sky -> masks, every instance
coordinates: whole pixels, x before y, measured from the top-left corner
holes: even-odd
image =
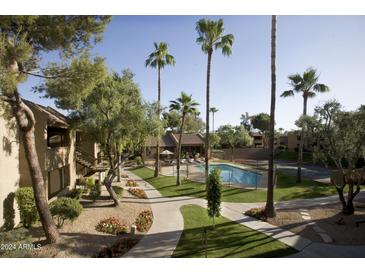
[[[119,72],[128,67],[135,73],[135,81],[139,84],[143,98],[147,101],[157,100],[157,73],[155,69],[145,67],[145,60],[154,49],[153,42],[168,42],[170,52],[175,58],[177,64],[173,67],[165,67],[161,74],[162,90],[162,105],[168,106],[170,100],[176,99],[183,90],[199,102],[201,114],[205,118],[205,101],[207,57],[196,42],[197,35],[195,24],[201,18],[217,19],[222,17],[225,27],[225,33],[232,33],[235,38],[232,56],[224,57],[219,51],[215,51],[212,59],[211,82],[211,105],[219,109],[215,116],[215,127],[225,124],[239,125],[241,114],[247,112],[252,115],[262,112],[270,113],[270,48],[271,16],[114,16],[111,23],[107,26],[103,40],[92,49],[92,55],[104,57],[109,70]],[[333,98],[339,100],[346,110],[353,110],[365,103],[365,16],[277,16],[277,82],[276,127],[288,130],[295,129],[295,121],[302,113],[302,97],[298,94],[291,98],[281,98],[280,94],[289,88],[287,75],[304,72],[309,67],[315,67],[320,74],[319,82],[330,86],[330,93],[319,94],[308,102],[308,111],[311,115],[315,106]],[[55,106],[52,100],[42,98],[31,92],[31,88],[42,80],[30,77],[20,88],[23,97],[45,105]],[[55,54],[43,55],[43,63],[56,59]]]

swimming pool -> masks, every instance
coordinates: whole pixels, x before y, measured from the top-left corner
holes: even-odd
[[[221,177],[222,183],[227,184],[231,183],[247,187],[257,187],[257,185],[260,185],[262,175],[259,173],[251,171],[225,164],[209,164],[209,171],[210,171],[215,168],[217,168],[221,170]],[[199,168],[202,172],[204,170],[204,166],[199,166]]]

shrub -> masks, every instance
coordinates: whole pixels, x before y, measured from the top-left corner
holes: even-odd
[[[119,220],[114,217],[110,217],[112,218],[105,219],[99,222],[95,228],[97,231],[115,235],[123,234],[127,232],[127,225],[125,224],[121,224]]]
[[[32,187],[21,187],[16,191],[15,196],[16,200],[18,204],[18,210],[19,208],[21,222],[23,223],[24,227],[28,228],[32,226],[38,219],[38,212],[36,206]]]
[[[76,189],[73,189],[66,194],[66,198],[67,197],[78,200],[80,199],[82,194],[82,190],[80,189],[74,188]]]
[[[95,185],[95,178],[91,177],[86,177],[85,180],[85,184],[88,191],[92,190]]]
[[[153,220],[153,215],[152,211],[148,210],[144,210],[146,211],[142,211],[138,216],[135,221],[135,223],[137,230],[141,232],[145,232],[148,231],[152,224]]]
[[[142,159],[141,156],[136,156],[138,157],[135,157],[136,164],[139,166],[140,165],[142,165],[143,161],[142,163]]]
[[[72,221],[78,217],[81,213],[83,209],[81,205],[78,200],[67,197],[62,197],[50,203],[50,209],[52,216],[56,217],[57,219],[57,227],[62,227],[64,223],[64,221],[68,219]]]
[[[97,255],[96,257],[99,258],[119,258],[126,253],[134,246],[139,242],[139,238],[123,238],[115,244],[110,247],[103,248]]]
[[[101,193],[101,185],[99,184],[94,184],[92,188],[90,189],[89,193],[89,197],[94,201],[98,199],[100,197]]]
[[[146,195],[145,191],[139,188],[130,188],[128,191],[133,195],[139,198],[146,199],[147,199],[147,195]]]
[[[208,179],[207,192],[207,198],[206,196],[208,202],[207,207],[209,217],[213,218],[213,228],[214,226],[214,218],[220,216],[221,194],[221,180],[220,176],[221,172],[219,169],[215,168],[210,172]]]
[[[126,186],[131,187],[138,187],[138,184],[134,181],[130,179],[130,180],[127,181]]]
[[[119,186],[112,186],[112,187],[114,191],[117,195],[118,197],[122,197],[123,193],[123,188]]]
[[[247,217],[248,216],[264,221],[268,220],[267,219],[267,216],[265,212],[265,208],[252,208],[248,210],[244,213]]]

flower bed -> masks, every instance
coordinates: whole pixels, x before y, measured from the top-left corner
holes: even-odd
[[[121,173],[121,178],[129,178],[128,174],[124,173],[122,175]]]
[[[113,217],[102,220],[102,221],[99,222],[95,228],[97,231],[115,235],[119,235],[122,234],[127,233],[127,225],[125,224],[121,224],[119,220]]]
[[[145,210],[140,213],[136,219],[135,224],[139,232],[144,232],[148,231],[151,226],[153,222],[153,215],[152,211],[148,210]]]
[[[252,208],[248,210],[244,213],[244,215],[252,217],[260,220],[265,221],[267,220],[267,216],[265,212],[265,208]]]
[[[139,188],[130,188],[128,191],[133,195],[139,198],[146,199],[147,199],[147,196],[144,190]]]
[[[126,184],[127,187],[138,187],[138,185],[135,181],[131,180],[128,180]]]

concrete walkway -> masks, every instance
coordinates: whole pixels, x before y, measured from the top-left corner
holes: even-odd
[[[140,242],[122,257],[135,258],[164,258],[171,257],[177,245],[182,233],[184,226],[184,222],[183,217],[180,211],[180,206],[195,204],[206,208],[206,200],[192,197],[175,197],[171,198],[163,197],[155,188],[132,173],[127,171],[128,175],[133,179],[138,182],[140,187],[144,189],[149,199],[144,201],[135,201],[138,203],[149,203],[152,209],[154,216],[154,221],[150,229]],[[318,243],[314,243],[310,240],[294,233],[247,216],[242,213],[253,207],[258,207],[263,206],[263,203],[231,203],[223,202],[221,214],[225,217],[240,224],[270,236],[300,251],[291,257],[354,257],[365,256],[365,246],[340,246]],[[308,206],[322,205],[336,202],[337,195],[329,197],[306,200],[298,200],[276,203],[277,208],[304,208]],[[365,198],[365,192],[358,194]]]

